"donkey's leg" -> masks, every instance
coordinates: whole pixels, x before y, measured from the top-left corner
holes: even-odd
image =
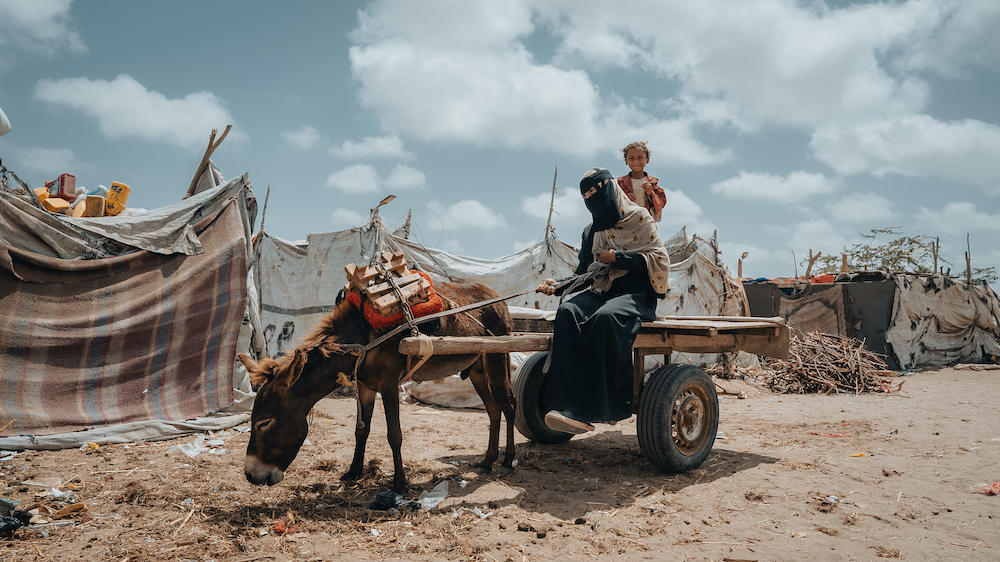
[[[484,368],[488,380],[494,403],[498,408],[502,409],[506,423],[506,447],[501,472],[507,474],[513,471],[513,464],[516,454],[514,439],[515,400],[512,391],[510,379],[509,355],[505,354],[484,354]]]
[[[362,476],[366,443],[369,436],[376,396],[376,392],[361,384],[356,384],[357,396],[357,418],[355,434],[355,450],[353,460],[349,471],[340,478],[346,481],[356,480]]]
[[[490,383],[484,370],[482,356],[462,373],[468,375],[483,402],[490,421],[490,432],[488,448],[484,458],[477,466],[488,472],[498,457],[498,447],[501,411],[490,388]]]
[[[384,377],[380,390],[387,423],[387,439],[393,455],[394,473],[392,491],[401,494],[406,489],[406,476],[404,470],[401,451],[402,437],[400,421],[399,393],[398,378]]]

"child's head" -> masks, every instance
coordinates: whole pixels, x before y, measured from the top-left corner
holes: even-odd
[[[625,162],[633,172],[641,173],[649,160],[650,152],[644,141],[637,141],[629,144],[622,149]]]

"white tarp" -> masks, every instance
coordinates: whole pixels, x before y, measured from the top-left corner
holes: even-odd
[[[894,274],[896,289],[893,308],[893,320],[885,335],[900,363],[901,369],[910,369],[920,365],[942,365],[960,362],[975,362],[1000,358],[1000,303],[996,294],[986,285],[969,285],[948,279],[942,275]]]

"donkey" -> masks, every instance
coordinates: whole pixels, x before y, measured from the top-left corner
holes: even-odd
[[[252,412],[251,431],[245,462],[245,476],[251,483],[274,485],[284,479],[284,472],[296,456],[308,432],[308,414],[314,404],[348,381],[347,376],[354,371],[359,351],[352,353],[357,344],[365,344],[378,337],[359,310],[345,299],[290,353],[278,359],[263,358],[259,362],[242,353],[238,357],[259,387]],[[387,422],[387,438],[393,454],[394,472],[392,490],[398,494],[404,491],[406,482],[401,453],[402,436],[399,414],[398,386],[406,374],[407,358],[398,352],[399,342],[410,332],[405,331],[367,351],[356,375],[358,408],[353,462],[341,479],[347,481],[357,480],[362,475],[365,450],[377,393],[381,393]],[[513,425],[515,412],[507,353],[432,356],[411,376],[414,381],[436,380],[458,372],[471,379],[486,408],[490,422],[489,444],[484,458],[477,466],[488,472],[498,457],[501,411],[506,419],[506,448],[500,472],[507,474],[512,471],[515,452]],[[422,325],[430,335],[470,336],[509,335],[513,323],[505,303],[499,303],[444,317]],[[438,283],[435,287],[447,310],[497,297],[497,293],[483,284]]]

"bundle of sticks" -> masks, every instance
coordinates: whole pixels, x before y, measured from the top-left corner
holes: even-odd
[[[402,252],[383,252],[380,257],[381,267],[375,265],[359,266],[355,264],[349,264],[345,267],[348,283],[344,286],[345,291],[355,290],[365,295],[377,311],[384,316],[388,316],[401,310],[400,295],[410,306],[429,301],[430,297],[429,290],[431,286],[427,279],[417,273],[410,273]]]
[[[865,392],[896,392],[902,387],[903,382],[892,388],[889,378],[899,376],[896,372],[890,370],[881,355],[865,349],[863,343],[853,338],[815,332],[808,333],[803,336],[793,332],[790,338],[788,360],[762,358],[761,363],[765,369],[764,382],[775,392],[790,394],[797,393],[823,393],[850,392],[855,394]]]

